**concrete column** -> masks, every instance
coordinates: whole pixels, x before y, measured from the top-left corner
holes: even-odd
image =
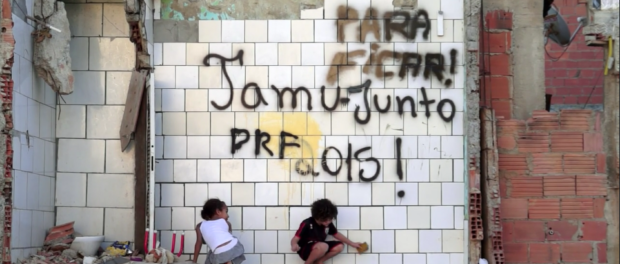
[[[485,13],[495,10],[503,10],[513,13],[512,37],[510,51],[512,66],[513,83],[512,92],[512,118],[524,120],[529,118],[534,110],[544,109],[545,105],[545,72],[544,74],[545,60],[542,11],[543,9],[543,1],[537,0],[483,0]]]
[[[619,107],[620,109],[619,99],[620,99],[618,75],[610,74],[604,78],[604,103],[603,138],[605,148],[608,180],[608,188],[607,201],[605,205],[605,217],[608,223],[607,232],[607,263],[618,263],[620,260],[620,247],[619,240],[620,226],[618,217],[619,209],[619,181],[618,160],[619,156],[618,152],[619,138]],[[608,49],[605,50],[607,55]]]

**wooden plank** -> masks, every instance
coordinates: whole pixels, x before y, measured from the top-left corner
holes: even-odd
[[[123,152],[128,146],[136,127],[136,124],[145,88],[145,82],[147,73],[146,69],[141,71],[133,71],[126,99],[125,109],[120,129],[121,148]]]
[[[140,104],[137,119],[137,123],[135,131],[135,138],[134,142],[135,152],[135,179],[134,202],[134,241],[135,251],[139,252],[143,250],[144,240],[144,232],[147,227],[146,222],[148,203],[147,199],[148,169],[149,171],[147,158],[149,146],[148,145],[148,137],[147,124],[149,117],[147,103],[148,94],[146,91],[142,96],[142,100],[146,103]],[[155,124],[151,124],[151,129],[154,129]],[[149,89],[153,89],[153,87],[149,87]],[[154,219],[149,220],[154,222]]]

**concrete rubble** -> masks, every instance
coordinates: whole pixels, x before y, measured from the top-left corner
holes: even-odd
[[[67,15],[65,8],[64,2],[52,0],[43,0],[34,2],[34,16],[38,21],[36,30],[32,33],[34,38],[34,49],[33,60],[37,74],[40,77],[55,91],[60,94],[71,94],[73,90],[74,77],[71,68],[70,45],[71,35]],[[62,32],[57,32],[54,28],[58,29]],[[41,22],[48,23],[44,26]]]

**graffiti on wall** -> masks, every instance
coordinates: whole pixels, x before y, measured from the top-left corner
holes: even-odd
[[[205,66],[210,66],[209,61],[213,58],[219,59],[223,74],[228,84],[230,93],[227,102],[221,105],[214,101],[211,101],[211,105],[219,110],[227,109],[232,105],[234,98],[233,86],[232,81],[228,73],[226,62],[233,62],[238,61],[239,65],[243,67],[243,50],[240,50],[234,58],[226,58],[216,54],[210,54],[205,57],[203,62]],[[430,117],[432,107],[436,103],[436,107],[437,113],[444,121],[449,122],[454,118],[455,112],[455,103],[449,99],[443,99],[438,102],[434,99],[428,99],[424,86],[421,89],[422,99],[418,103],[424,107],[426,117]],[[372,80],[367,80],[359,85],[346,88],[348,94],[362,94],[365,108],[361,110],[361,106],[357,105],[353,116],[358,124],[367,124],[370,120],[372,114],[368,95]],[[254,109],[262,105],[269,105],[263,94],[261,87],[255,83],[247,83],[242,90],[240,99],[243,106],[249,109]],[[308,110],[312,110],[312,95],[308,89],[304,87],[291,88],[289,87],[281,88],[271,85],[271,89],[277,96],[278,100],[277,104],[280,109],[284,108],[284,95],[288,93],[292,94],[290,104],[294,109],[297,105],[297,95],[302,92],[307,96],[307,106]],[[342,87],[336,87],[336,100],[329,106],[325,99],[325,86],[321,86],[321,103],[324,110],[331,112],[340,104],[349,102],[351,98],[340,98],[341,91]],[[402,97],[397,96],[396,100],[399,114],[404,115],[404,105],[408,102],[411,109],[411,117],[417,117],[414,100],[412,96],[406,96]],[[386,96],[386,107],[379,106],[379,100],[377,94],[373,98],[373,103],[380,113],[386,113],[390,109],[391,101],[391,96]],[[256,99],[252,104],[248,102],[246,96],[250,88],[254,92]],[[362,111],[365,112],[364,118],[360,117]],[[449,110],[450,114],[446,116],[444,112]]]
[[[364,74],[386,79],[395,78],[420,77],[426,79],[435,78],[447,87],[451,86],[453,81],[447,75],[456,73],[458,51],[454,49],[450,50],[448,58],[441,53],[398,52],[389,50],[380,50],[380,44],[371,43],[369,51],[362,49],[336,53],[330,62],[326,80],[331,86],[336,83],[339,75],[357,65],[354,59],[367,57],[364,64],[360,66]],[[346,105],[355,97],[361,96],[362,105],[356,105],[352,116],[359,125],[368,124],[373,116],[388,113],[392,107],[392,101],[399,115],[404,118],[407,114],[405,110],[407,106],[411,109],[410,115],[412,119],[418,117],[415,105],[417,103],[428,119],[432,113],[437,114],[444,122],[452,122],[456,113],[455,103],[449,99],[435,99],[428,96],[424,86],[419,89],[421,96],[417,102],[414,95],[396,96],[394,102],[389,94],[383,99],[376,95],[371,98],[369,94],[372,80],[368,79],[357,85],[335,88],[336,95],[332,102],[327,102],[325,85],[320,87],[321,105],[322,109],[328,112],[336,111],[339,105]],[[428,39],[431,24],[426,10],[418,10],[413,14],[403,11],[385,13],[381,19],[373,8],[367,9],[361,23],[358,10],[342,6],[337,10],[339,18],[336,22],[338,42],[344,42],[346,38],[344,27],[358,24],[358,42],[365,43],[369,34],[379,40],[383,39],[389,43],[397,34],[409,41],[414,41],[418,38]],[[346,150],[327,145],[321,153],[310,153],[310,158],[299,158],[295,163],[295,171],[301,175],[320,176],[319,168],[330,176],[338,176],[345,166],[348,181],[353,181],[352,161],[373,163],[376,171],[366,171],[362,168],[357,171],[360,180],[366,182],[374,181],[379,177],[381,170],[381,161],[370,155],[371,147],[366,146],[355,149],[350,142]],[[266,154],[272,157],[276,155],[283,160],[287,149],[298,149],[310,144],[299,135],[283,130],[278,135],[277,150],[269,148],[273,134],[256,128],[252,136],[251,128],[234,127],[230,129],[231,143],[231,154],[235,154],[247,144],[253,147],[255,156]],[[269,89],[261,89],[257,83],[252,82],[245,84],[238,99],[244,108],[255,109],[262,105],[276,104],[278,109],[284,109],[286,104],[296,108],[298,104],[298,98],[304,98],[307,110],[314,110],[312,94],[307,87],[277,87],[271,84]],[[229,89],[229,95],[226,103],[210,101],[211,105],[220,111],[230,107],[235,99],[232,80],[227,70],[227,63],[236,62],[239,66],[243,66],[244,51],[240,49],[234,57],[228,58],[213,53],[206,55],[203,61],[205,66],[211,66],[210,60],[218,60]],[[399,180],[403,180],[403,163],[401,158],[402,138],[395,137],[396,168],[393,169]],[[384,70],[384,64],[386,60],[394,61],[398,67],[398,73]],[[265,92],[271,92],[275,94],[276,101],[268,102]],[[336,166],[330,166],[327,160],[336,160]],[[248,92],[254,95],[252,102],[247,99]],[[285,102],[285,96],[290,95],[290,102]],[[315,166],[313,160],[320,160],[320,164]],[[377,111],[371,111],[371,102]],[[399,192],[399,197],[405,196]]]

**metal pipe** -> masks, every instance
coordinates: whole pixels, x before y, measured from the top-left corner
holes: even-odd
[[[155,210],[155,175],[154,171],[155,165],[154,166],[155,158],[155,106],[154,77],[151,75],[149,75],[149,79],[148,100],[149,114],[148,121],[150,129],[149,130],[149,141],[150,147],[149,155],[150,163],[150,168],[148,168],[149,182],[149,217],[149,230],[155,230],[154,222],[155,220],[154,212]],[[149,251],[155,248],[155,244],[149,239]]]

